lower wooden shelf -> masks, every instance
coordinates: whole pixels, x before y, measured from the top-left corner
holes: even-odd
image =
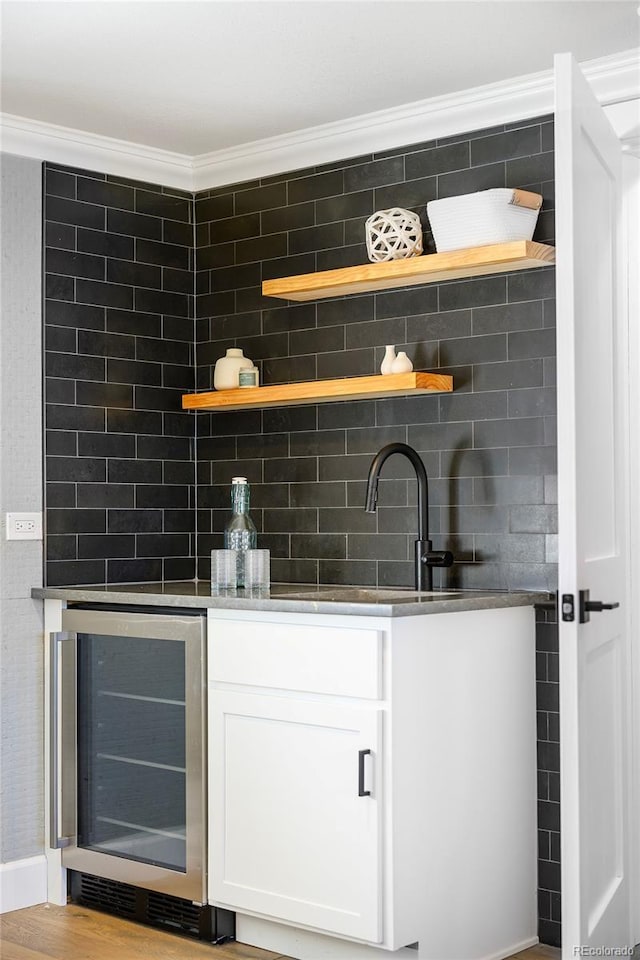
[[[451,392],[453,388],[453,378],[446,375],[419,372],[300,382],[288,384],[207,392],[183,395],[182,406],[184,410],[225,411],[323,403],[342,400],[371,399],[388,397]]]

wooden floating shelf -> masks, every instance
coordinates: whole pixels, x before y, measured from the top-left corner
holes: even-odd
[[[303,301],[383,290],[403,286],[417,285],[490,274],[550,266],[555,263],[555,248],[531,241],[513,241],[503,243],[380,263],[371,263],[358,266],[264,281],[262,285],[262,295],[295,301]]]
[[[453,380],[451,376],[419,372],[314,381],[309,381],[278,385],[207,392],[183,395],[182,408],[188,410],[215,411],[227,411],[322,403],[334,401],[379,398],[450,392],[453,388]]]

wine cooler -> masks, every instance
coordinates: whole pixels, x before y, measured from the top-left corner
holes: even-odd
[[[62,632],[51,635],[51,844],[62,849],[63,867],[201,903],[206,902],[206,863],[205,690],[204,677],[206,620],[203,611],[158,612],[148,608],[94,609],[74,607],[63,610]]]

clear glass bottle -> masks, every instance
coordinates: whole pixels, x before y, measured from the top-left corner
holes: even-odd
[[[257,535],[256,528],[249,515],[250,495],[249,485],[245,477],[233,477],[231,491],[231,500],[233,515],[225,527],[224,534],[224,548],[238,551],[237,583],[239,587],[244,587],[244,563],[243,552],[249,549],[255,549],[257,544]]]

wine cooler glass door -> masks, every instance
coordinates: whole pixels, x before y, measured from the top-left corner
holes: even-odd
[[[186,743],[184,642],[143,638],[133,642],[127,637],[80,634],[78,638],[78,781],[79,787],[78,846],[186,872]]]
[[[102,875],[180,895],[203,870],[203,728],[202,667],[204,632],[202,618],[68,611],[75,615],[76,707],[76,805],[75,842],[63,849],[63,863],[73,867]],[[128,626],[113,618],[127,616]]]

